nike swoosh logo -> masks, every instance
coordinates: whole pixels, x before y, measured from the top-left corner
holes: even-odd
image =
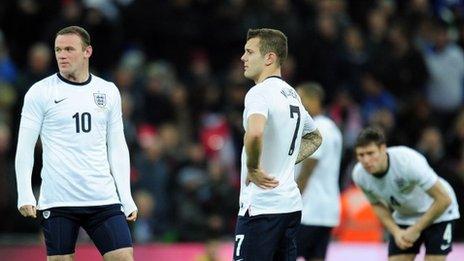
[[[60,100],[54,100],[54,103],[57,104],[65,100],[66,99],[68,98],[64,98]]]
[[[441,245],[440,248],[441,250],[445,250],[450,247],[450,244],[446,244],[448,245]]]

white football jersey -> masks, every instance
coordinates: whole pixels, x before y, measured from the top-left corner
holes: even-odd
[[[44,209],[63,206],[90,206],[120,203],[114,180],[111,174],[107,154],[107,132],[122,129],[121,110],[121,101],[119,91],[115,85],[91,74],[89,80],[81,84],[70,82],[57,73],[38,82],[31,87],[25,96],[22,114],[22,127],[29,128],[39,131],[43,149],[43,167],[41,173],[42,181],[39,198],[38,209]]]
[[[353,180],[363,191],[370,202],[375,203],[381,202],[393,209],[393,217],[396,223],[400,225],[413,225],[429,208],[433,202],[433,198],[429,196],[426,192],[439,180],[450,196],[452,203],[442,215],[436,219],[433,223],[437,223],[452,220],[459,218],[459,213],[458,206],[455,194],[450,185],[443,179],[439,177],[427,162],[424,156],[414,150],[404,146],[388,147],[389,164],[389,168],[385,176],[381,177],[376,177],[366,172],[359,162],[353,170]]]
[[[243,125],[246,131],[249,116],[256,113],[264,115],[267,119],[264,131],[263,144],[260,163],[263,170],[269,175],[274,177],[279,181],[279,185],[272,189],[262,189],[252,183],[246,185],[247,172],[246,161],[246,154],[243,147],[241,161],[241,174],[240,205],[239,215],[243,216],[248,209],[250,215],[286,213],[302,210],[301,196],[294,178],[294,172],[295,162],[298,155],[302,136],[317,129],[314,122],[302,104],[300,98],[294,89],[279,77],[269,77],[249,90],[245,98],[245,107],[243,115]]]
[[[303,207],[301,224],[306,225],[335,227],[339,224],[340,216],[340,200],[339,181],[340,166],[342,154],[342,135],[338,127],[332,120],[327,117],[322,115],[317,115],[314,119],[316,125],[322,137],[322,144],[310,158],[317,159],[317,163],[310,176],[307,182],[305,189],[302,194]],[[302,165],[301,163],[296,166],[298,176]]]

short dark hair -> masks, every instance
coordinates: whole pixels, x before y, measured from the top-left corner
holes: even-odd
[[[364,129],[363,129],[359,135],[358,136],[356,141],[355,148],[360,147],[368,146],[372,143],[376,144],[378,146],[386,144],[386,141],[385,136],[383,130],[377,127],[368,127]]]
[[[249,29],[247,35],[247,40],[254,38],[260,38],[260,51],[262,55],[272,52],[276,53],[277,57],[277,61],[280,66],[283,64],[287,56],[288,50],[287,38],[284,33],[278,30],[265,28],[258,29]]]
[[[89,47],[91,42],[89,33],[83,28],[78,26],[69,26],[60,30],[56,35],[56,37],[60,35],[73,34],[78,35],[81,39],[83,47],[84,48]]]

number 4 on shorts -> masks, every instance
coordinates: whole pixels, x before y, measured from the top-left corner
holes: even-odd
[[[440,246],[441,250],[445,250],[449,248],[451,246],[452,240],[452,227],[450,223],[448,223],[446,227],[443,235],[443,239],[445,243],[441,245]]]

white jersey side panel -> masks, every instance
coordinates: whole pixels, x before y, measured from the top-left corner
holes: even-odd
[[[389,206],[394,210],[393,217],[396,223],[402,225],[412,225],[427,211],[433,202],[433,199],[426,193],[437,181],[441,182],[452,199],[452,203],[444,213],[432,223],[437,223],[452,220],[459,218],[459,212],[455,194],[452,188],[444,179],[440,178],[428,164],[425,158],[419,153],[409,148],[402,146],[388,148],[389,162],[389,169],[386,175],[381,178],[377,178],[366,172],[359,162],[353,170],[353,179],[358,186],[363,190],[367,197],[372,203],[381,202]]]
[[[333,227],[339,225],[340,213],[340,202],[339,181],[340,166],[342,154],[342,134],[334,122],[324,115],[313,117],[317,127],[322,136],[322,144],[314,154],[309,157],[317,160],[317,164],[307,182],[305,189],[302,194],[303,205],[302,218],[301,223],[305,225],[326,226]],[[301,163],[297,165],[297,173],[299,173],[301,168]]]
[[[316,127],[313,121],[301,103],[300,98],[294,89],[279,78],[271,77],[251,88],[245,97],[245,107],[243,115],[243,125],[246,131],[248,116],[257,113],[264,115],[267,119],[264,134],[263,146],[261,158],[261,166],[267,174],[273,176],[279,181],[279,185],[273,189],[262,189],[252,183],[246,185],[247,170],[246,165],[246,152],[242,149],[242,157],[240,203],[239,215],[244,215],[248,209],[251,215],[281,213],[288,213],[302,210],[301,197],[294,178],[294,167],[299,151],[302,135],[314,131]]]
[[[120,203],[114,180],[110,172],[107,154],[107,127],[111,124],[115,124],[121,116],[120,107],[120,95],[115,85],[100,78],[92,75],[90,82],[84,85],[74,85],[64,81],[55,74],[33,85],[26,95],[22,116],[36,123],[25,127],[40,128],[40,134],[43,150],[43,167],[41,173],[42,180],[38,208],[43,209],[61,206],[91,206]]]

